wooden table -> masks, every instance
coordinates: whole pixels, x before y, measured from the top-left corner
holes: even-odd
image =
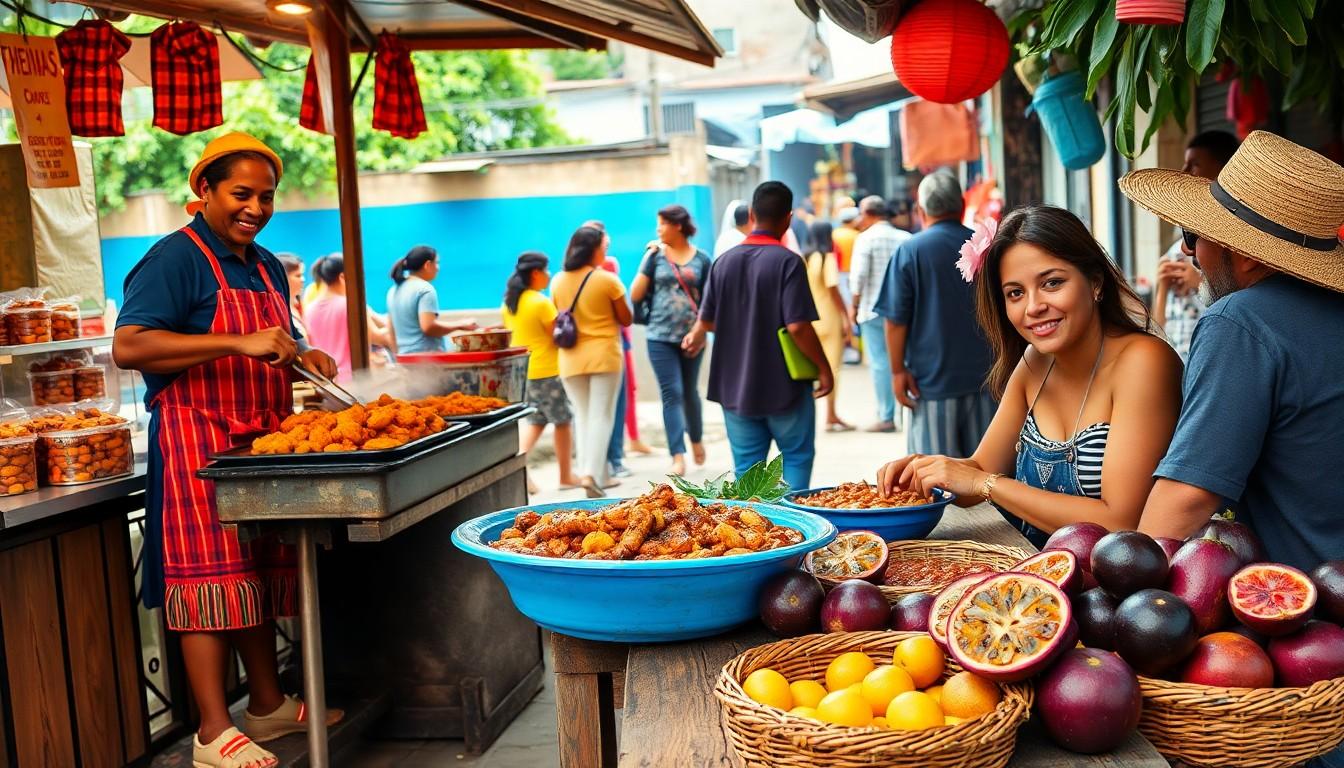
[[[561,767],[566,768],[652,768],[662,766],[730,767],[741,766],[720,726],[719,705],[712,692],[722,665],[741,652],[776,639],[755,624],[712,638],[671,644],[631,645],[592,642],[553,634],[553,643]],[[1031,720],[1020,732],[1011,768],[1167,768],[1168,762],[1137,732],[1115,752],[1093,756],[1078,755],[1056,748],[1042,733],[1037,722]],[[952,506],[930,538],[951,540],[966,539],[1031,549],[1031,545],[986,504],[965,511]],[[614,709],[624,707],[618,741]]]

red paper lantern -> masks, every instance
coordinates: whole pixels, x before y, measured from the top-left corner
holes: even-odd
[[[993,11],[977,0],[921,0],[902,17],[892,35],[892,64],[900,83],[913,93],[927,100],[940,103],[955,103],[978,96],[989,89],[998,81],[1009,61],[1010,41],[1006,27]]]
[[[1164,25],[1181,25],[1184,21],[1186,0],[1117,0],[1116,17],[1118,21],[1133,24]]]

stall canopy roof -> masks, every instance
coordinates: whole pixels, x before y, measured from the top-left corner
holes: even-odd
[[[348,0],[353,50],[368,49],[373,35],[384,30],[400,34],[414,49],[462,49],[563,47],[604,49],[609,38],[709,66],[723,52],[683,0],[420,0],[401,2],[382,0]],[[98,0],[97,5],[130,12],[220,24],[231,30],[253,36],[307,45],[304,18],[268,11],[265,0]]]
[[[810,86],[803,91],[803,98],[807,107],[834,115],[839,120],[845,120],[859,113],[884,104],[911,98],[913,94],[899,83],[894,73],[888,72],[856,80]]]

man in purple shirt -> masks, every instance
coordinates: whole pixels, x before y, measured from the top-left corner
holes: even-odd
[[[688,354],[698,354],[709,331],[716,334],[711,357],[708,399],[722,405],[736,473],[740,476],[755,463],[767,458],[772,440],[783,454],[784,480],[794,489],[808,488],[815,451],[815,398],[824,397],[834,386],[831,371],[812,324],[818,317],[807,279],[805,265],[798,255],[781,244],[780,238],[789,230],[793,195],[785,185],[771,180],[755,189],[751,205],[751,234],[743,243],[723,253],[715,262],[696,324],[681,345]],[[810,382],[791,379],[777,332],[784,327],[800,350],[817,365],[819,373],[815,390]]]

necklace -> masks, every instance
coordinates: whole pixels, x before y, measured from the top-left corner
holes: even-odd
[[[1065,460],[1071,464],[1076,463],[1076,442],[1078,434],[1078,428],[1094,381],[1104,354],[1105,337],[1103,333],[1096,358],[1084,394],[1083,398],[1070,435],[1066,442]],[[1033,412],[1035,403],[1039,398],[1050,375],[1053,371],[1056,360],[1052,360],[1051,365],[1043,379],[1041,386],[1031,407],[1029,413]],[[1016,450],[1019,454],[1024,450],[1020,437],[1016,445]]]

